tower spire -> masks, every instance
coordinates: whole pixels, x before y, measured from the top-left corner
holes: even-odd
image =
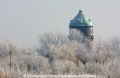
[[[82,13],[82,10],[79,10],[79,13]]]

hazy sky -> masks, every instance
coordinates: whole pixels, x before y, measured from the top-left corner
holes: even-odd
[[[113,36],[119,36],[120,38],[120,0],[0,0],[0,41],[6,40],[10,40],[14,42],[18,47],[31,47],[38,44],[38,34],[42,34],[43,32],[50,31],[54,31],[58,30],[68,34],[70,20],[74,18],[79,11],[80,10],[82,10],[87,17],[92,20],[95,39],[98,36],[102,36],[103,38],[107,38]]]

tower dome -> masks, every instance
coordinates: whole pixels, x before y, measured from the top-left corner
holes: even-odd
[[[90,19],[88,19],[82,11],[83,10],[79,10],[79,13],[70,21],[70,25],[68,26],[92,26],[92,23]]]

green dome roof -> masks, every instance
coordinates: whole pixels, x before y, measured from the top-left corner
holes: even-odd
[[[86,17],[82,12],[81,9],[78,14],[74,17],[75,18],[70,21],[70,25],[68,26],[92,26],[92,24],[91,20]]]

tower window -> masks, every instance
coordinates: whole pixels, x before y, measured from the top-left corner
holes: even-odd
[[[91,29],[92,31],[92,26]]]

